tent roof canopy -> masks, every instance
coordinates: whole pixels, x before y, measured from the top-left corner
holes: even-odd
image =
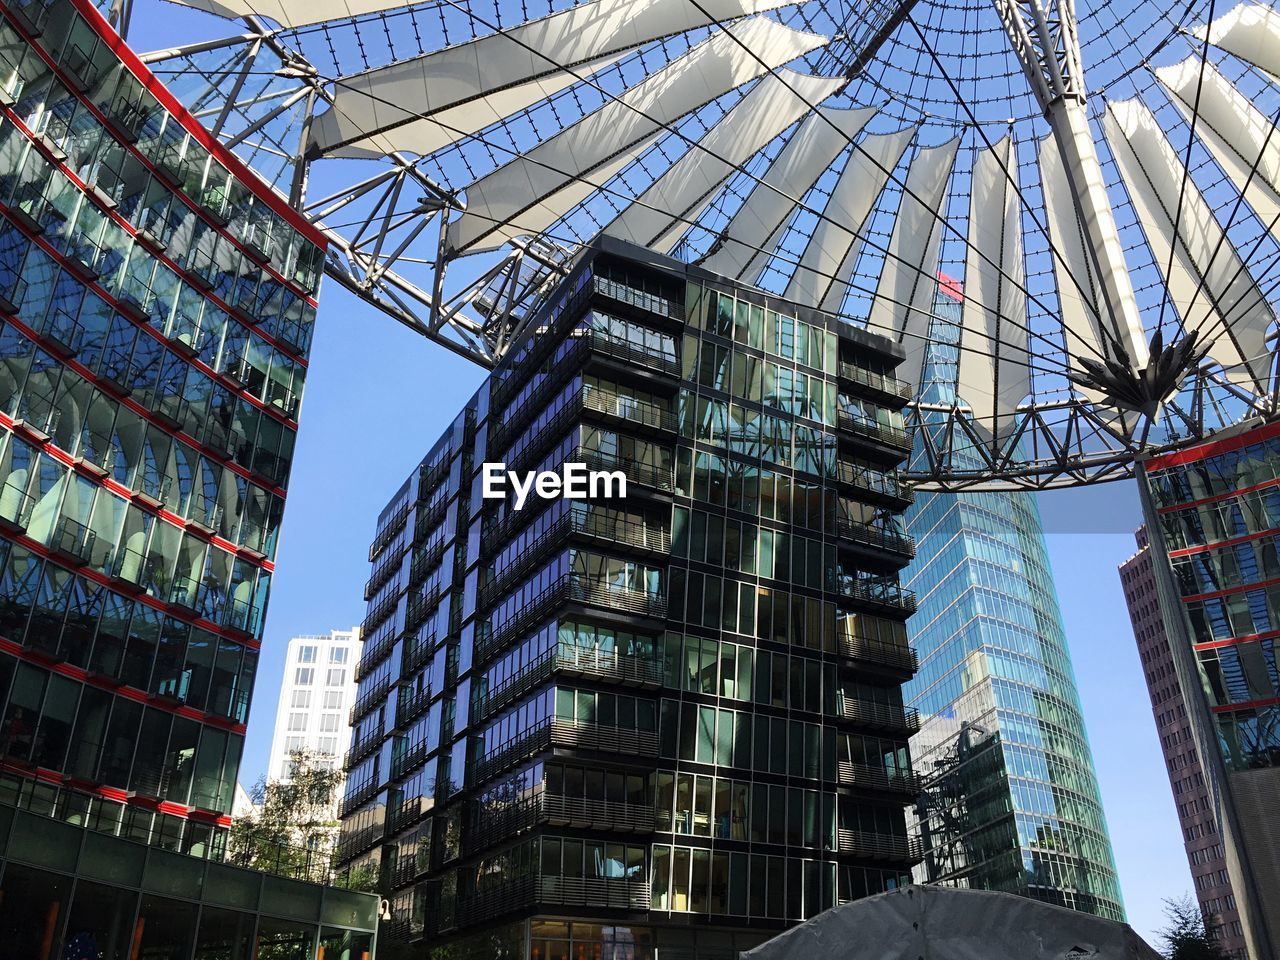
[[[1160,960],[1159,955],[1127,925],[1007,893],[914,885],[835,907],[742,955],[743,960]]]

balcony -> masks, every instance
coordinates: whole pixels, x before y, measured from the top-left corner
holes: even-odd
[[[349,714],[349,725],[354,727],[359,720],[369,713],[384,700],[391,687],[390,677],[388,676],[360,696],[352,707]]]
[[[427,501],[437,486],[447,478],[450,471],[451,461],[450,457],[445,456],[433,466],[425,467],[419,471],[418,502],[422,503]]]
[[[633,551],[666,558],[670,551],[670,532],[665,526],[575,509],[571,505],[494,578],[481,589],[478,600],[482,607],[491,605],[538,566],[541,562],[571,536],[602,544],[609,548],[628,547]]]
[[[633,804],[581,797],[570,797],[542,792],[517,802],[486,807],[479,801],[473,802],[471,829],[467,832],[469,852],[473,852],[508,839],[539,824],[626,833],[652,833],[656,822],[655,807],[650,804]]]
[[[370,636],[394,613],[399,601],[399,595],[397,591],[392,591],[374,606],[361,625],[361,636]]]
[[[376,845],[381,841],[383,834],[383,827],[379,824],[374,824],[340,839],[335,850],[334,858],[336,863],[342,864],[347,862]]]
[[[400,676],[402,680],[411,677],[431,659],[432,649],[435,642],[435,635],[432,631],[426,635],[406,633],[404,646],[401,659],[401,671]]]
[[[414,523],[414,530],[412,542],[416,546],[426,542],[432,534],[438,531],[446,516],[450,500],[447,490],[441,490],[436,496],[426,503],[419,501],[417,512]]]
[[[894,475],[864,462],[842,458],[836,464],[836,481],[839,485],[850,488],[878,503],[899,509],[904,509],[914,501],[914,491],[902,482]]]
[[[560,606],[571,603],[584,605],[612,612],[665,621],[666,613],[666,597],[639,591],[611,589],[580,574],[571,573],[565,575],[530,600],[521,610],[495,629],[483,624],[476,641],[475,660],[478,665],[494,656],[522,634],[556,612]]]
[[[545,718],[532,727],[511,740],[491,750],[476,760],[473,765],[473,783],[482,784],[495,774],[555,746],[635,756],[654,757],[658,756],[658,734],[653,731],[644,731],[597,724],[576,724],[556,718]]]
[[[441,536],[436,543],[428,545],[425,550],[415,554],[410,565],[409,581],[411,588],[421,584],[427,576],[440,562],[448,546],[449,541],[445,537]]]
[[[390,837],[419,822],[431,812],[434,806],[427,798],[415,797],[402,802],[399,808],[388,814],[385,835]]]
[[[545,683],[555,674],[617,681],[624,685],[655,688],[662,685],[663,669],[661,661],[643,659],[611,651],[591,650],[564,650],[553,648],[544,653],[505,683],[489,690],[485,696],[477,700],[475,706],[478,719],[491,715],[507,704],[521,697]]]
[[[402,557],[399,553],[383,560],[375,569],[365,585],[363,598],[367,603],[383,587],[400,568]]]
[[[905,429],[871,420],[842,409],[838,411],[837,424],[838,431],[863,439],[868,440],[897,452],[904,456],[911,451],[912,444],[911,437]]]
[[[405,627],[410,631],[416,630],[423,624],[430,614],[439,604],[441,593],[440,583],[436,582],[421,594],[411,595],[407,606]]]
[[[922,784],[920,777],[912,771],[889,771],[882,767],[844,761],[838,761],[837,768],[838,782],[870,792],[877,792],[914,799],[920,795]]]
[[[49,544],[49,551],[58,559],[76,566],[85,566],[92,559],[96,542],[96,533],[87,526],[69,517],[62,517],[55,526],[54,532]]]
[[[857,831],[840,828],[837,833],[839,852],[865,859],[905,865],[913,865],[923,861],[923,849],[919,839],[915,838]]]
[[[387,657],[393,648],[398,635],[392,629],[386,628],[378,636],[372,637],[364,642],[361,655],[354,669],[354,678],[357,683],[370,673],[375,666]]]
[[[593,292],[604,298],[632,307],[644,312],[683,322],[685,318],[683,303],[654,294],[649,293],[610,278],[594,275],[591,284]]]
[[[622,425],[633,431],[661,433],[672,437],[678,432],[678,417],[669,407],[630,397],[602,387],[591,387],[584,384],[565,402],[560,411],[520,448],[519,458],[508,458],[509,469],[517,469],[524,460],[546,449],[548,443],[562,435],[569,425],[585,417]],[[491,450],[503,449],[504,443],[520,438],[523,426],[534,414],[530,413],[495,427],[491,434]]]
[[[380,727],[376,726],[359,739],[354,741],[345,758],[344,769],[350,771],[378,748],[385,738],[385,734]]]
[[[431,701],[432,691],[428,688],[415,691],[402,687],[396,706],[396,724],[398,728],[406,728],[416,719],[426,713]]]
[[[873,609],[880,609],[900,613],[911,614],[916,610],[917,602],[915,592],[902,587],[895,578],[862,578],[840,573],[837,580],[836,591],[838,595]]]
[[[428,742],[425,738],[392,758],[390,776],[392,780],[398,780],[425,762],[429,751]]]
[[[871,371],[855,364],[841,360],[838,365],[837,375],[839,380],[860,388],[857,392],[872,399],[895,401],[907,401],[911,399],[912,389],[908,382],[888,375]]]
[[[919,665],[918,656],[914,648],[908,645],[903,645],[877,639],[848,636],[840,636],[839,641],[839,651],[845,657],[861,665],[874,669],[880,669],[907,679],[916,673]]]
[[[877,559],[894,559],[904,566],[915,556],[916,543],[913,537],[886,528],[858,522],[844,517],[837,517],[835,530],[839,547],[867,552]]]
[[[368,558],[371,563],[392,542],[401,531],[408,516],[411,506],[408,502],[401,505],[382,527],[378,531],[370,547]]]
[[[837,713],[840,718],[850,721],[862,728],[881,730],[903,736],[913,735],[920,730],[919,712],[914,708],[855,699],[837,694]]]
[[[486,890],[459,895],[456,910],[458,926],[478,924],[518,911],[527,911],[540,905],[635,911],[648,911],[650,904],[649,886],[647,880],[618,877],[550,877],[528,876],[505,881]]]
[[[0,487],[0,529],[12,534],[21,534],[26,532],[38,501],[36,497],[26,492],[21,486],[9,480]]]
[[[339,806],[338,815],[340,819],[345,817],[379,792],[380,786],[377,777],[371,776],[366,778],[357,784],[348,783],[348,789]]]

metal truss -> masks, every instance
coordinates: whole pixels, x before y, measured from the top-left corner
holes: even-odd
[[[424,158],[389,152],[366,177],[351,178],[361,161],[330,161],[307,149],[312,121],[322,110],[334,108],[334,87],[296,47],[294,31],[273,30],[255,16],[244,17],[233,36],[156,51],[141,58],[154,69],[202,79],[204,86],[183,97],[198,119],[278,188],[330,241],[325,273],[343,288],[416,333],[488,369],[496,366],[566,270],[578,247],[572,240],[544,235],[511,240],[497,253],[459,258],[449,250],[447,227],[468,211],[464,193],[425,174]],[[1037,490],[1102,482],[1131,476],[1136,458],[1153,451],[1175,448],[1252,417],[1277,417],[1276,371],[1265,396],[1245,390],[1216,364],[1200,363],[1158,408],[1141,411],[1106,403],[1098,389],[1085,396],[1065,385],[1051,397],[1035,396],[1018,408],[1015,427],[994,437],[964,406],[915,402],[907,408],[908,427],[918,437],[917,454],[904,478],[924,490]],[[1148,362],[1148,341],[1088,118],[1079,39],[1072,0],[991,0],[1021,70],[1049,125],[1081,225],[1092,276],[1072,278],[1082,292],[1091,291],[1096,336],[1106,358],[1129,370],[1142,371]],[[870,47],[877,48],[909,17],[913,1],[881,4],[879,28],[870,31]],[[851,77],[867,65],[875,49],[853,49],[842,66]],[[133,0],[120,0],[116,21],[126,30]]]

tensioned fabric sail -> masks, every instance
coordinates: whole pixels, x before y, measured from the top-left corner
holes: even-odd
[[[1190,32],[1201,41],[1207,37],[1211,44],[1261,68],[1280,81],[1280,11],[1270,7],[1247,3],[1234,8],[1208,25],[1198,25]]]
[[[697,10],[700,5],[716,20],[724,20],[795,3],[799,0],[703,0],[697,5],[669,0],[655,0],[643,5],[630,0],[597,0],[523,25],[506,32],[514,33],[564,17],[571,19],[580,36],[592,30],[611,26],[613,17],[620,13],[624,19],[641,20],[667,19],[674,22],[686,17],[692,21],[689,26],[672,28],[667,34],[708,24],[707,18]],[[408,6],[404,0],[173,0],[183,5],[232,19],[252,15],[268,18],[287,28],[345,19],[394,10]],[[658,8],[646,17],[645,7]],[[594,54],[587,52],[576,60],[586,59]],[[557,25],[553,31],[564,29]]]
[[[887,252],[868,320],[868,328],[900,344],[906,352],[906,358],[898,373],[914,384],[920,383],[935,301],[942,232],[941,211],[959,145],[959,138],[938,146],[920,150],[910,164]]]
[[[1021,224],[1022,211],[1017,184],[1012,179],[1018,175],[1010,136],[991,147],[977,152],[972,171],[965,273],[965,296],[961,318],[961,347],[958,364],[957,395],[969,407],[976,427],[982,432],[1000,439],[1015,425],[1014,412],[1031,388],[1028,349],[1028,322]]]
[[[821,308],[829,312],[839,312],[861,247],[860,233],[877,199],[915,134],[914,127],[892,133],[867,137],[852,150],[824,210],[824,217],[816,224],[784,295],[787,299]]]
[[[828,38],[795,30],[759,16],[730,25],[592,113],[467,187],[467,210],[447,227],[447,243],[451,253],[493,249],[510,237],[541,232],[642,152],[649,141],[665,132],[664,126],[726,93],[826,43]]]
[[[1265,297],[1240,259],[1197,185],[1182,175],[1182,162],[1145,104],[1133,100],[1109,103],[1104,120],[1106,137],[1159,269],[1163,272],[1170,299],[1186,330],[1199,330],[1209,342],[1209,355],[1223,365],[1232,380],[1261,390],[1268,378],[1270,359],[1265,342],[1266,332],[1274,317]]]
[[[1039,168],[1046,215],[1046,225],[1053,252],[1052,260],[1061,320],[1064,329],[1068,363],[1073,371],[1082,372],[1077,357],[1099,360],[1106,355],[1100,321],[1100,305],[1093,266],[1086,250],[1085,241],[1059,149],[1051,135],[1038,142]]]
[[[784,69],[764,77],[693,146],[605,228],[602,232],[668,253],[688,228],[688,223],[711,198],[712,193],[734,173],[737,167],[797,121],[813,104],[823,100],[845,85],[843,78],[815,77]]]
[[[1252,209],[1280,242],[1280,134],[1259,110],[1211,64],[1203,63],[1203,83],[1200,82],[1201,62],[1189,59],[1177,65],[1155,71],[1157,77],[1171,94],[1173,101],[1189,121],[1198,101],[1197,133]]]
[[[759,276],[777,243],[787,220],[804,197],[839,154],[875,114],[874,107],[851,110],[820,107],[799,126],[759,180],[754,185],[724,231],[719,247],[703,261],[702,266],[728,277],[754,282]]]
[[[398,151],[426,154],[531,106],[617,61],[629,50],[658,39],[707,26],[709,22],[731,20],[791,4],[796,0],[712,0],[696,4],[683,0],[657,0],[639,5],[631,0],[595,0],[516,27],[382,67],[344,77],[335,83],[332,109],[314,119],[310,144],[326,156],[367,157]]]

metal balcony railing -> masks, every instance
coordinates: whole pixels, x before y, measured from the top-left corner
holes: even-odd
[[[386,524],[379,529],[370,547],[368,558],[371,562],[391,543],[403,528],[412,504],[406,503],[401,505],[389,519]]]
[[[838,379],[864,387],[870,392],[883,396],[901,400],[911,400],[912,386],[906,381],[887,375],[868,370],[849,361],[840,361],[838,365]]]
[[[912,442],[909,434],[905,429],[885,424],[855,415],[842,408],[838,413],[837,426],[839,430],[859,436],[866,437],[907,453],[911,450]]]
[[[684,308],[682,303],[654,294],[643,291],[613,279],[595,275],[592,279],[591,285],[594,292],[608,298],[637,308],[641,310],[668,318],[678,320],[684,320]]]
[[[378,748],[385,738],[384,732],[378,727],[374,727],[363,736],[353,742],[345,758],[344,769],[349,771]]]
[[[891,609],[910,613],[915,611],[917,603],[915,592],[902,587],[895,578],[860,578],[841,573],[837,579],[836,591],[839,595],[871,606]]]
[[[919,713],[915,708],[879,703],[847,697],[837,693],[837,711],[840,717],[854,722],[863,727],[886,730],[910,735],[918,732],[920,726]]]
[[[504,683],[490,689],[486,695],[477,699],[475,705],[477,718],[487,717],[546,682],[556,673],[607,680],[615,680],[625,685],[656,687],[662,685],[663,667],[660,661],[639,658],[611,651],[551,648],[545,652]]]
[[[596,724],[578,724],[548,716],[517,736],[485,753],[473,763],[473,778],[476,785],[485,782],[495,774],[547,749],[552,745],[605,752],[651,757],[658,756],[658,733]]]
[[[412,676],[430,660],[435,639],[433,631],[426,634],[406,634],[401,664],[401,680]]]
[[[365,584],[363,598],[367,602],[389,581],[392,575],[400,569],[402,556],[398,554],[386,558],[379,563]]]
[[[876,639],[842,635],[839,639],[839,651],[846,657],[860,662],[913,674],[918,670],[919,662],[916,650],[910,646]]]
[[[391,687],[391,679],[388,675],[370,689],[360,696],[352,707],[349,714],[349,725],[354,726],[358,720],[365,716],[385,698]]]
[[[901,483],[897,477],[865,463],[856,460],[838,459],[836,467],[836,479],[839,484],[852,487],[862,492],[893,501],[894,505],[905,506],[914,501],[914,491],[909,487]]]
[[[651,804],[634,804],[582,797],[570,797],[543,792],[512,803],[486,805],[479,801],[473,802],[470,828],[467,832],[469,853],[503,841],[538,824],[547,824],[626,833],[649,833],[654,831],[656,822],[655,807]]]
[[[421,583],[426,577],[441,561],[449,543],[442,534],[436,543],[431,544],[413,557],[410,567],[409,582],[412,587]]]
[[[339,806],[338,814],[341,819],[356,809],[362,804],[379,792],[380,786],[377,776],[370,776],[356,784],[349,784],[347,791]]]
[[[428,688],[415,691],[408,688],[402,688],[396,707],[396,723],[398,728],[406,727],[416,719],[425,713],[431,702],[432,691]]]
[[[919,839],[915,838],[864,832],[840,828],[837,832],[838,846],[839,852],[867,859],[910,865],[918,864],[923,858],[923,849]]]
[[[916,797],[921,793],[922,779],[913,771],[892,771],[881,767],[847,761],[837,761],[837,776],[840,783],[860,788],[909,797]]]
[[[485,890],[459,894],[456,911],[459,926],[482,923],[510,913],[539,905],[611,908],[633,911],[648,911],[650,904],[649,882],[640,879],[601,877],[584,877],[578,878],[528,876],[509,880]]]
[[[862,523],[839,516],[836,521],[835,530],[838,540],[848,543],[875,548],[895,554],[908,560],[915,556],[916,544],[914,537],[874,525]]]
[[[542,533],[526,545],[517,558],[505,566],[499,574],[480,590],[479,602],[482,607],[490,605],[518,583],[567,537],[574,534],[605,543],[610,547],[630,547],[643,552],[664,556],[670,552],[670,532],[664,525],[635,520],[628,517],[593,511],[585,511],[569,508],[544,529]]]
[[[542,621],[564,603],[581,603],[609,610],[662,619],[666,617],[666,597],[639,591],[613,589],[581,574],[571,573],[563,576],[528,601],[520,610],[495,629],[484,623],[476,641],[475,658],[477,663],[482,663],[493,656],[521,634]]]
[[[363,643],[361,655],[354,668],[354,678],[357,683],[372,671],[374,667],[388,656],[393,648],[398,636],[389,626],[383,628],[381,632],[376,636],[371,637]]]
[[[399,602],[399,591],[393,590],[376,604],[366,617],[361,626],[361,636],[372,636],[379,626],[393,614]]]

